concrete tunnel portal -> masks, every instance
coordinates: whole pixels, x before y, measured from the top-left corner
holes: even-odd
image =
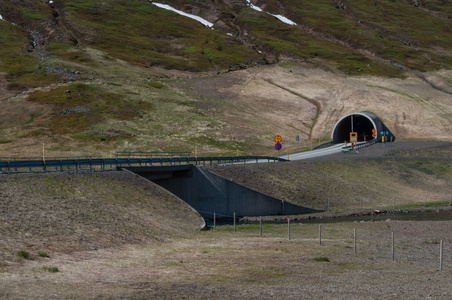
[[[356,132],[358,137],[358,142],[369,141],[376,138],[378,142],[382,142],[382,137],[384,136],[386,141],[394,141],[395,137],[383,123],[375,114],[368,112],[358,112],[356,113],[351,113],[341,118],[335,125],[333,129],[331,138],[334,143],[344,143],[345,141],[350,142],[350,132]],[[372,131],[374,128],[376,132],[376,137],[372,137]]]

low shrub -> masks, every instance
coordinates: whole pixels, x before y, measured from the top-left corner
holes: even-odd
[[[328,262],[330,261],[329,258],[325,257],[317,257],[319,258],[315,258],[312,260],[319,262]]]
[[[42,251],[38,251],[38,255],[41,257],[49,257],[47,252]]]
[[[30,259],[30,255],[28,251],[20,250],[22,251],[18,251],[17,254],[18,256],[23,258],[26,259]]]
[[[59,271],[58,267],[43,267],[43,270],[51,273],[55,273],[59,272]]]

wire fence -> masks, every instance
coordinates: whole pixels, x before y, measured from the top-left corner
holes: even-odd
[[[365,194],[362,196],[357,195],[347,196],[342,195],[337,197],[332,196],[321,199],[317,199],[315,203],[310,204],[305,204],[305,206],[328,213],[338,213],[346,211],[367,211],[372,214],[385,214],[400,213],[407,209],[420,208],[418,209],[433,208],[439,206],[452,206],[452,195],[439,191],[432,191],[429,195],[429,193],[413,195],[401,193],[396,193],[392,194],[388,193],[374,194]]]
[[[370,261],[380,261],[385,262],[394,261],[423,266],[433,269],[452,269],[452,234],[446,224],[442,224],[442,227],[435,224],[418,234],[406,229],[407,225],[403,222],[392,221],[388,222],[353,222],[337,224],[321,224],[295,223],[289,218],[281,220],[284,224],[277,224],[261,219],[253,224],[239,224],[239,219],[229,215],[214,215],[213,219],[209,220],[207,224],[213,230],[227,232],[232,232],[252,238],[277,238],[291,240],[314,246],[319,246],[345,252]],[[215,220],[216,216],[221,221]]]

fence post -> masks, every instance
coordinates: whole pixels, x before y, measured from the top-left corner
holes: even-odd
[[[395,211],[395,195],[393,195],[393,208]]]
[[[288,240],[291,240],[291,236],[290,225],[290,219],[289,218],[287,219],[288,223]]]
[[[392,252],[391,250],[392,254],[392,258],[393,262],[395,260],[394,247],[394,232],[392,232]]]
[[[441,240],[440,243],[440,271],[444,270],[443,269],[443,240]]]
[[[213,226],[215,230],[216,227],[216,213],[214,213]]]
[[[234,228],[234,232],[236,232],[236,214],[234,211],[233,215],[233,219],[235,220],[233,220]]]
[[[321,237],[322,239],[321,232],[321,226],[323,225],[319,224],[319,245],[322,245],[322,242]]]
[[[357,251],[356,246],[356,228],[354,228],[354,252],[356,255],[356,249]]]
[[[328,196],[328,205],[327,203],[328,210],[328,214],[330,211],[330,199]]]
[[[262,238],[262,215],[260,218],[260,235]]]

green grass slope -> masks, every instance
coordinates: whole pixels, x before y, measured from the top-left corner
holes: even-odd
[[[438,157],[438,149],[420,149],[428,157],[407,157],[407,151],[402,152],[403,157],[394,158],[334,160],[305,161],[252,165],[239,165],[224,167],[214,167],[209,169],[224,177],[261,192],[286,201],[308,207],[322,210],[327,209],[328,198],[330,198],[330,210],[341,211],[361,208],[361,200],[363,208],[370,209],[393,208],[393,197],[395,196],[397,208],[412,205],[425,205],[425,196],[430,204],[448,204],[451,196],[452,168],[452,162],[450,158],[450,145],[446,148],[440,148]],[[448,153],[447,158],[441,153]]]
[[[382,0],[371,3],[363,0],[339,1],[292,1],[288,0],[256,2],[268,12],[284,15],[296,22],[297,26],[287,25],[266,13],[258,12],[241,3],[226,0],[218,3],[167,1],[171,5],[182,10],[195,11],[198,15],[215,22],[216,30],[208,29],[196,21],[157,7],[146,1],[56,1],[51,6],[38,1],[27,0],[20,3],[1,0],[0,12],[6,20],[19,26],[15,29],[6,22],[0,22],[0,30],[10,32],[2,36],[7,39],[1,44],[4,52],[15,46],[15,53],[24,53],[31,48],[33,38],[38,49],[45,49],[65,60],[89,64],[89,59],[76,53],[79,47],[91,47],[104,51],[106,56],[111,56],[142,67],[158,65],[166,68],[193,71],[224,70],[231,66],[266,57],[270,59],[289,56],[314,61],[320,59],[328,61],[347,74],[371,74],[383,76],[402,76],[400,66],[422,71],[450,68],[452,61],[450,52],[452,36],[450,16],[452,8],[448,1],[422,1],[420,6],[413,5],[413,1],[396,1]],[[17,42],[8,42],[29,35],[29,43],[22,41],[21,51],[17,51]],[[12,57],[2,56],[3,63],[10,66]],[[235,37],[225,35],[232,32]],[[20,56],[19,61],[26,62]]]
[[[182,202],[159,187],[137,176],[126,172],[113,171],[98,173],[74,173],[70,172],[36,175],[0,176],[0,183],[0,264],[19,259],[16,253],[20,251],[28,251],[33,259],[41,251],[50,254],[57,252],[70,252],[115,247],[127,244],[153,244],[178,236],[188,234],[199,228],[201,223],[200,216]]]

